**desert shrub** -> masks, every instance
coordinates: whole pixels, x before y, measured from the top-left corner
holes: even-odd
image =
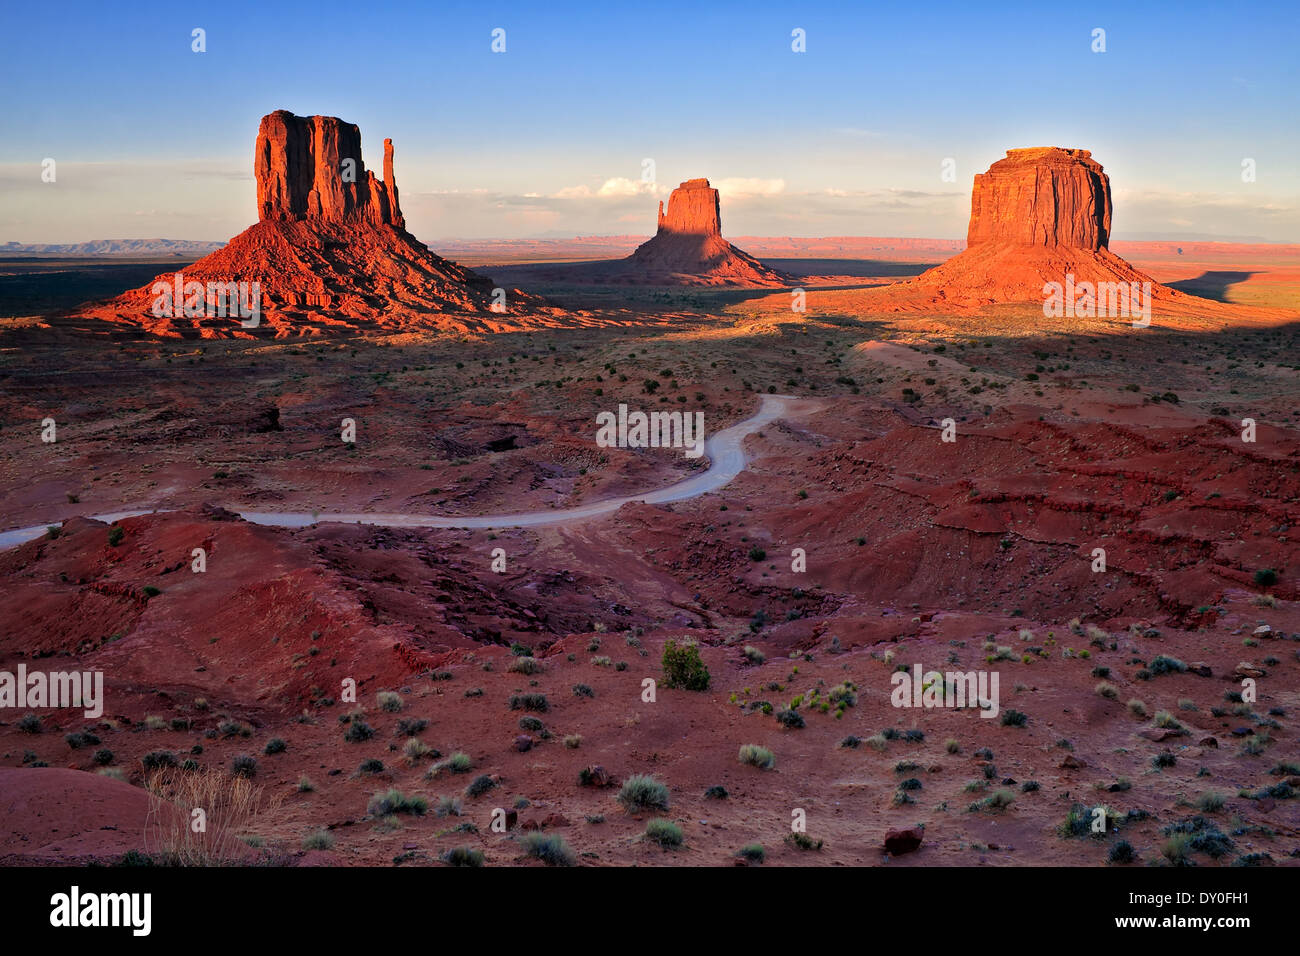
[[[90,731],[75,731],[64,735],[65,742],[72,749],[79,749],[83,747],[98,745],[100,741],[99,737]]]
[[[447,770],[453,773],[465,773],[470,771],[473,767],[473,761],[468,755],[462,752],[456,752],[435,766],[435,770]]]
[[[665,848],[671,848],[679,846],[683,843],[683,835],[679,826],[671,821],[663,818],[654,818],[647,822],[645,830],[645,838]]]
[[[1132,715],[1144,719],[1147,715],[1147,710],[1146,706],[1141,700],[1135,699],[1130,699],[1127,704],[1127,708]]]
[[[1154,768],[1159,769],[1175,766],[1178,761],[1172,752],[1164,751],[1152,758],[1151,764]]]
[[[384,712],[395,713],[400,711],[403,706],[403,700],[399,693],[391,691],[379,691],[376,696],[376,702],[378,707]]]
[[[415,737],[424,732],[428,726],[428,721],[423,718],[402,718],[397,721],[396,735],[406,737]]]
[[[344,733],[344,740],[351,743],[356,743],[371,739],[374,735],[374,730],[366,721],[359,719],[354,719],[349,722],[347,729]]]
[[[42,732],[43,726],[42,718],[32,713],[26,714],[17,721],[17,726],[20,731],[31,734],[38,734]]]
[[[758,843],[752,843],[743,847],[737,852],[737,856],[751,863],[763,863],[765,860],[766,852],[764,847]]]
[[[771,769],[775,763],[774,754],[767,748],[754,744],[746,744],[739,747],[738,757],[739,763],[754,766],[760,769]]]
[[[1118,689],[1108,682],[1102,681],[1095,686],[1094,691],[1097,695],[1101,696],[1107,699],[1114,700],[1118,697]]]
[[[246,754],[240,754],[233,758],[231,764],[231,771],[236,776],[250,778],[256,774],[257,770],[257,762],[253,756]]]
[[[520,729],[531,732],[537,732],[544,729],[544,724],[539,718],[529,715],[525,715],[519,719],[518,724]]]
[[[106,748],[100,748],[95,751],[92,757],[93,762],[98,765],[103,766],[113,763],[114,755],[112,751]]]
[[[666,785],[649,775],[633,775],[623,784],[617,797],[618,802],[629,812],[636,812],[648,809],[666,810],[669,805],[669,791]]]
[[[704,795],[705,799],[710,799],[723,800],[728,799],[728,791],[722,785],[713,785],[706,789]]]
[[[574,685],[572,689],[574,696],[582,698],[593,698],[595,695],[593,689],[589,686],[582,683]]]
[[[115,547],[119,545],[124,538],[124,528],[113,524],[108,530],[107,535],[107,539],[110,546]]]
[[[434,805],[435,815],[439,817],[454,816],[460,816],[462,812],[462,804],[460,799],[448,796],[440,796]]]
[[[1096,808],[1087,806],[1081,803],[1073,803],[1065,820],[1057,828],[1058,835],[1065,838],[1080,837],[1093,835],[1092,826]],[[1112,815],[1108,810],[1107,817]]]
[[[707,690],[710,683],[710,674],[702,659],[697,645],[690,642],[679,644],[674,640],[670,639],[665,642],[661,660],[666,687],[700,691]]]
[[[465,792],[468,797],[472,798],[476,798],[488,792],[497,785],[491,776],[484,774],[476,777],[466,788]]]
[[[264,748],[264,755],[273,755],[282,753],[287,750],[287,743],[281,738],[276,737],[268,741]]]
[[[1184,729],[1180,722],[1169,713],[1165,711],[1158,711],[1154,716],[1153,721],[1156,726],[1164,729],[1179,730]]]
[[[559,834],[543,834],[539,832],[531,832],[524,837],[523,844],[526,853],[531,856],[553,866],[573,866],[576,862],[576,856]]]
[[[742,653],[745,659],[750,663],[756,665],[760,665],[764,663],[766,658],[763,652],[759,649],[751,645],[746,645],[743,649]]]
[[[369,758],[360,763],[357,770],[357,775],[373,775],[383,773],[385,768],[381,760],[373,758]]]
[[[983,799],[971,805],[971,810],[985,810],[998,811],[1003,810],[1014,802],[1014,795],[1008,790],[1002,789],[994,792]]]
[[[374,817],[380,817],[400,813],[405,813],[419,816],[425,814],[428,809],[428,800],[419,795],[408,797],[396,788],[391,788],[385,791],[378,792],[371,797],[367,805],[367,812]]]
[[[1196,807],[1204,812],[1217,812],[1223,809],[1226,804],[1226,799],[1223,794],[1215,792],[1207,792],[1201,794],[1195,802]]]
[[[1167,655],[1159,655],[1150,662],[1148,669],[1155,675],[1185,672],[1187,668],[1185,663],[1178,659]]]
[[[959,753],[961,748],[959,741],[951,738],[945,741],[945,751],[949,754],[955,755]]]
[[[1036,792],[1040,790],[1040,784],[1036,781],[1031,780],[1021,783],[1021,792],[1024,793]]]
[[[335,843],[334,837],[326,830],[322,828],[313,831],[304,837],[302,843],[303,850],[328,850],[332,849]]]
[[[1003,726],[1024,727],[1028,721],[1027,715],[1017,710],[1009,709],[1002,712],[1000,721]]]
[[[568,749],[576,749],[580,748],[583,739],[581,735],[575,734],[565,735],[563,739],[564,746]]]
[[[157,750],[145,754],[141,759],[141,764],[146,771],[160,770],[177,767],[179,762],[176,756],[172,751],[164,750]]]
[[[544,713],[549,711],[549,703],[544,693],[527,693],[519,695],[512,695],[509,701],[510,710],[525,710]]]
[[[1276,571],[1269,569],[1259,569],[1254,574],[1254,581],[1257,586],[1264,587],[1272,586],[1277,583],[1278,577]]]
[[[426,744],[417,738],[412,737],[407,740],[403,746],[403,753],[407,760],[413,763],[430,754],[433,750]]]
[[[838,747],[844,749],[856,749],[862,744],[862,739],[854,735],[848,735],[840,740]]]
[[[1132,846],[1127,840],[1119,840],[1110,850],[1108,856],[1108,862],[1118,864],[1129,864],[1135,861],[1136,856]]]
[[[824,841],[820,839],[815,840],[802,832],[792,832],[784,837],[784,842],[795,848],[806,851],[818,851],[822,849],[824,845]]]
[[[533,675],[543,672],[543,664],[533,657],[516,657],[511,662],[508,669],[511,672],[519,673],[527,675]]]
[[[450,866],[461,867],[483,867],[485,860],[485,856],[481,850],[468,846],[460,846],[445,851],[441,857],[442,861]]]
[[[775,716],[777,721],[784,727],[788,729],[798,729],[806,727],[806,723],[802,715],[797,710],[791,709],[786,709],[777,712]]]
[[[1202,852],[1217,860],[1232,850],[1234,843],[1211,821],[1199,815],[1165,827],[1162,833],[1170,837],[1186,836],[1188,838],[1182,848],[1184,852]]]

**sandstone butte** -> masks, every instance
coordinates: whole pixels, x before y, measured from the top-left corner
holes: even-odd
[[[1004,303],[1044,302],[1044,283],[1065,283],[1068,274],[1077,282],[1150,283],[1153,304],[1215,308],[1220,306],[1160,285],[1108,249],[1113,211],[1109,178],[1088,150],[1051,147],[1008,149],[1006,157],[974,177],[966,250],[912,280],[882,288],[878,295],[899,310],[978,307]]]
[[[254,154],[258,222],[229,241],[226,246],[180,270],[186,282],[259,284],[262,311],[258,326],[246,329],[238,316],[209,314],[187,317],[179,307],[171,315],[155,316],[154,282],[109,301],[76,309],[76,316],[102,320],[119,330],[138,330],[169,337],[287,337],[339,329],[490,331],[520,327],[550,311],[539,298],[507,289],[504,315],[493,309],[493,281],[434,254],[405,230],[394,172],[392,141],[385,140],[382,180],[364,166],[359,127],[331,116],[300,117],[281,109],[261,118]],[[173,283],[175,273],[166,273],[154,281]]]
[[[683,181],[670,195],[666,210],[661,200],[659,206],[656,235],[636,249],[632,255],[618,264],[623,275],[645,283],[719,285],[784,286],[789,279],[726,241],[721,233],[719,192],[705,178]]]

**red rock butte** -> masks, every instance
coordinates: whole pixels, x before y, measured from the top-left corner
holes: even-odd
[[[1046,147],[1008,150],[1006,158],[993,164],[986,173],[975,175],[967,243],[969,249],[988,241],[1048,247],[1062,246],[1094,250],[1107,248],[1111,225],[1112,207],[1109,179],[1088,150]]]
[[[1109,179],[1088,150],[1052,147],[1008,149],[1006,157],[974,177],[966,250],[916,278],[880,289],[879,298],[890,299],[897,310],[969,309],[1004,303],[1044,302],[1046,283],[1065,283],[1069,275],[1076,282],[1150,283],[1151,302],[1215,309],[1219,306],[1160,285],[1109,250],[1113,207]]]
[[[363,167],[360,128],[333,117],[318,116],[302,117],[282,110],[266,115],[261,121],[255,149],[255,166],[259,220],[385,224],[404,228],[393,169],[393,147],[391,139],[384,140],[384,177],[382,181]]]
[[[719,191],[711,187],[706,178],[683,181],[670,195],[666,209],[660,200],[656,234],[619,265],[634,280],[652,284],[782,286],[787,284],[787,278],[723,239],[721,233]]]
[[[208,256],[178,270],[185,283],[225,286],[256,283],[260,294],[260,317],[251,327],[209,290],[204,307],[187,316],[179,296],[160,311],[154,283],[173,284],[176,273],[162,274],[154,282],[105,302],[78,308],[69,320],[92,319],[87,331],[127,336],[140,332],[182,338],[292,337],[334,330],[397,332],[454,331],[499,331],[539,324],[537,317],[554,313],[540,298],[507,289],[503,305],[492,280],[436,255],[406,231],[395,182],[392,141],[385,140],[383,180],[364,167],[359,127],[330,116],[300,117],[281,109],[262,118],[254,152],[258,222]]]

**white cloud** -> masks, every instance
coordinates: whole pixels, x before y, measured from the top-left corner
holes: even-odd
[[[719,191],[721,198],[728,199],[735,199],[755,197],[768,197],[782,194],[785,190],[785,181],[780,179],[745,178],[733,177],[720,180],[713,184]]]

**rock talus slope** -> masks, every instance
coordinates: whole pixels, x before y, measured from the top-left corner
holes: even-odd
[[[281,109],[262,118],[254,152],[258,222],[212,254],[174,273],[103,303],[79,308],[73,317],[93,319],[92,331],[139,332],[182,338],[289,337],[338,329],[395,332],[501,330],[538,324],[538,318],[552,312],[540,298],[510,290],[501,305],[492,280],[434,254],[406,230],[393,169],[393,144],[385,139],[382,180],[364,166],[359,127],[329,116],[300,117]],[[212,293],[210,284],[239,286],[242,301],[259,303],[255,322]],[[157,282],[182,288],[191,281],[203,285],[202,308],[186,309],[189,292],[160,301]]]

